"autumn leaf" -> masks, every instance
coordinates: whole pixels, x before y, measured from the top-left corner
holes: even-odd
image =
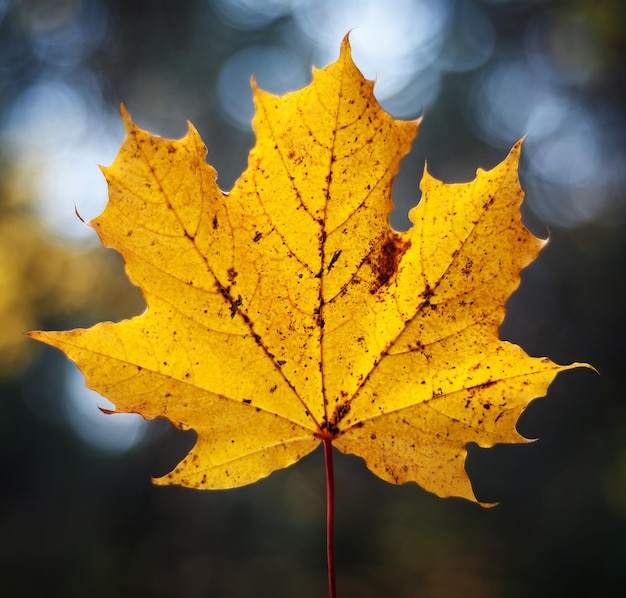
[[[147,312],[130,320],[66,332],[37,332],[30,335],[64,351],[83,370],[89,387],[109,398],[120,412],[137,412],[149,419],[164,415],[181,428],[197,431],[197,444],[175,470],[155,482],[201,488],[228,488],[251,483],[299,460],[326,439],[343,452],[361,456],[374,473],[392,483],[416,482],[438,496],[459,496],[476,501],[464,467],[468,441],[484,447],[523,440],[514,425],[530,400],[543,396],[557,372],[573,367],[526,355],[521,348],[497,337],[507,299],[519,284],[520,271],[536,257],[545,242],[536,238],[521,224],[519,208],[523,195],[517,177],[520,142],[502,163],[466,184],[445,185],[424,172],[421,202],[409,212],[413,226],[406,232],[394,232],[388,222],[392,181],[418,129],[418,121],[396,121],[375,102],[372,81],[365,80],[352,61],[346,37],[338,61],[313,73],[312,85],[279,98],[254,88],[256,145],[250,153],[248,167],[228,195],[217,187],[215,170],[206,163],[206,149],[192,125],[183,140],[164,140],[138,128],[123,111],[127,137],[113,165],[103,170],[111,192],[106,210],[90,223],[105,244],[124,255],[128,277],[143,290]]]

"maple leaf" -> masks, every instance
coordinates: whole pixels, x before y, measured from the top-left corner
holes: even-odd
[[[103,169],[111,195],[104,212],[91,222],[104,244],[123,254],[129,278],[143,290],[148,307],[144,314],[126,321],[65,332],[35,332],[31,336],[63,350],[84,372],[88,386],[113,401],[118,412],[137,412],[149,419],[164,415],[181,428],[197,431],[197,444],[175,470],[155,482],[201,488],[228,488],[250,483],[300,459],[328,439],[341,451],[361,456],[375,474],[393,483],[415,482],[440,496],[459,496],[476,501],[464,465],[468,441],[484,446],[525,440],[515,430],[516,420],[531,399],[543,396],[557,372],[582,364],[562,365],[526,355],[521,348],[498,338],[506,300],[519,284],[520,271],[536,257],[545,242],[535,237],[521,224],[519,209],[523,196],[517,177],[520,142],[501,164],[466,184],[445,185],[424,172],[421,202],[409,212],[413,227],[397,233],[388,226],[392,180],[418,129],[419,121],[396,121],[375,102],[372,81],[365,80],[352,61],[346,37],[338,61],[313,73],[313,84],[279,98],[254,88],[256,146],[251,150],[248,167],[228,195],[218,189],[215,170],[206,163],[206,149],[193,126],[182,140],[164,140],[138,128],[123,110],[127,136],[113,166]]]

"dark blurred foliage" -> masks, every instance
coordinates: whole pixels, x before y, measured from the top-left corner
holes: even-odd
[[[337,455],[337,560],[339,596],[464,597],[622,596],[626,580],[626,419],[623,340],[626,335],[626,207],[624,199],[626,5],[620,0],[345,1],[159,0],[0,0],[0,363],[2,398],[0,445],[0,595],[5,596],[119,597],[324,596],[326,591],[324,473],[321,452],[252,486],[230,491],[206,492],[152,486],[149,477],[167,472],[193,444],[193,433],[176,432],[163,420],[145,425],[98,413],[95,399],[60,354],[31,344],[20,335],[30,327],[63,328],[132,316],[143,309],[139,294],[125,279],[119,258],[99,246],[73,210],[90,219],[102,208],[106,194],[95,164],[111,162],[122,137],[118,108],[122,100],[140,125],[165,136],[182,136],[187,118],[199,129],[226,189],[244,168],[251,144],[249,76],[254,70],[262,87],[279,94],[307,83],[311,64],[322,66],[337,56],[341,36],[351,27],[355,59],[368,77],[376,76],[383,106],[401,118],[425,114],[424,125],[394,189],[394,226],[406,226],[405,211],[419,199],[417,184],[426,158],[434,175],[448,181],[472,179],[476,167],[492,167],[519,136],[527,133],[522,174],[525,220],[538,235],[550,228],[551,241],[539,259],[523,273],[522,285],[509,302],[502,334],[534,355],[546,355],[559,362],[588,361],[599,370],[564,373],[522,416],[518,429],[535,444],[482,449],[470,445],[467,465],[480,500],[502,503],[489,510],[456,499],[441,500],[412,485],[391,486],[371,475],[359,459]]]

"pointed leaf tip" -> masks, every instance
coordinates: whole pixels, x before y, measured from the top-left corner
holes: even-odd
[[[350,30],[343,38],[341,43],[340,52],[340,58],[351,57],[351,52],[350,35],[353,30]]]
[[[123,123],[126,131],[129,132],[135,127],[134,123],[128,111],[123,103],[120,103],[120,111]]]

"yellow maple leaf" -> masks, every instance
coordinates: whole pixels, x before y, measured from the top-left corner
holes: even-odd
[[[182,428],[194,428],[198,443],[174,471],[155,482],[202,488],[228,488],[250,483],[300,459],[326,439],[341,451],[362,456],[372,472],[393,483],[413,481],[440,496],[460,496],[476,501],[464,465],[468,441],[484,446],[525,440],[514,430],[517,418],[532,398],[543,396],[557,372],[580,365],[560,366],[545,358],[529,357],[517,346],[497,338],[507,298],[518,285],[520,270],[535,258],[545,242],[534,237],[521,223],[519,209],[523,195],[517,177],[520,142],[501,164],[466,184],[445,185],[424,172],[422,201],[409,214],[414,227],[400,234],[389,227],[390,190],[401,159],[408,151],[420,123],[393,120],[375,101],[372,81],[365,80],[352,61],[346,37],[338,61],[314,73],[312,85],[280,98],[254,88],[256,145],[251,152],[247,169],[227,195],[217,187],[215,170],[206,163],[206,149],[193,126],[182,140],[165,140],[140,129],[123,113],[128,136],[112,166],[103,170],[111,192],[105,212],[91,223],[104,243],[124,255],[128,277],[144,291],[148,311],[130,320],[66,332],[37,332],[30,335],[63,350],[84,372],[88,386],[115,402],[117,412],[138,412],[148,419],[163,415]]]

